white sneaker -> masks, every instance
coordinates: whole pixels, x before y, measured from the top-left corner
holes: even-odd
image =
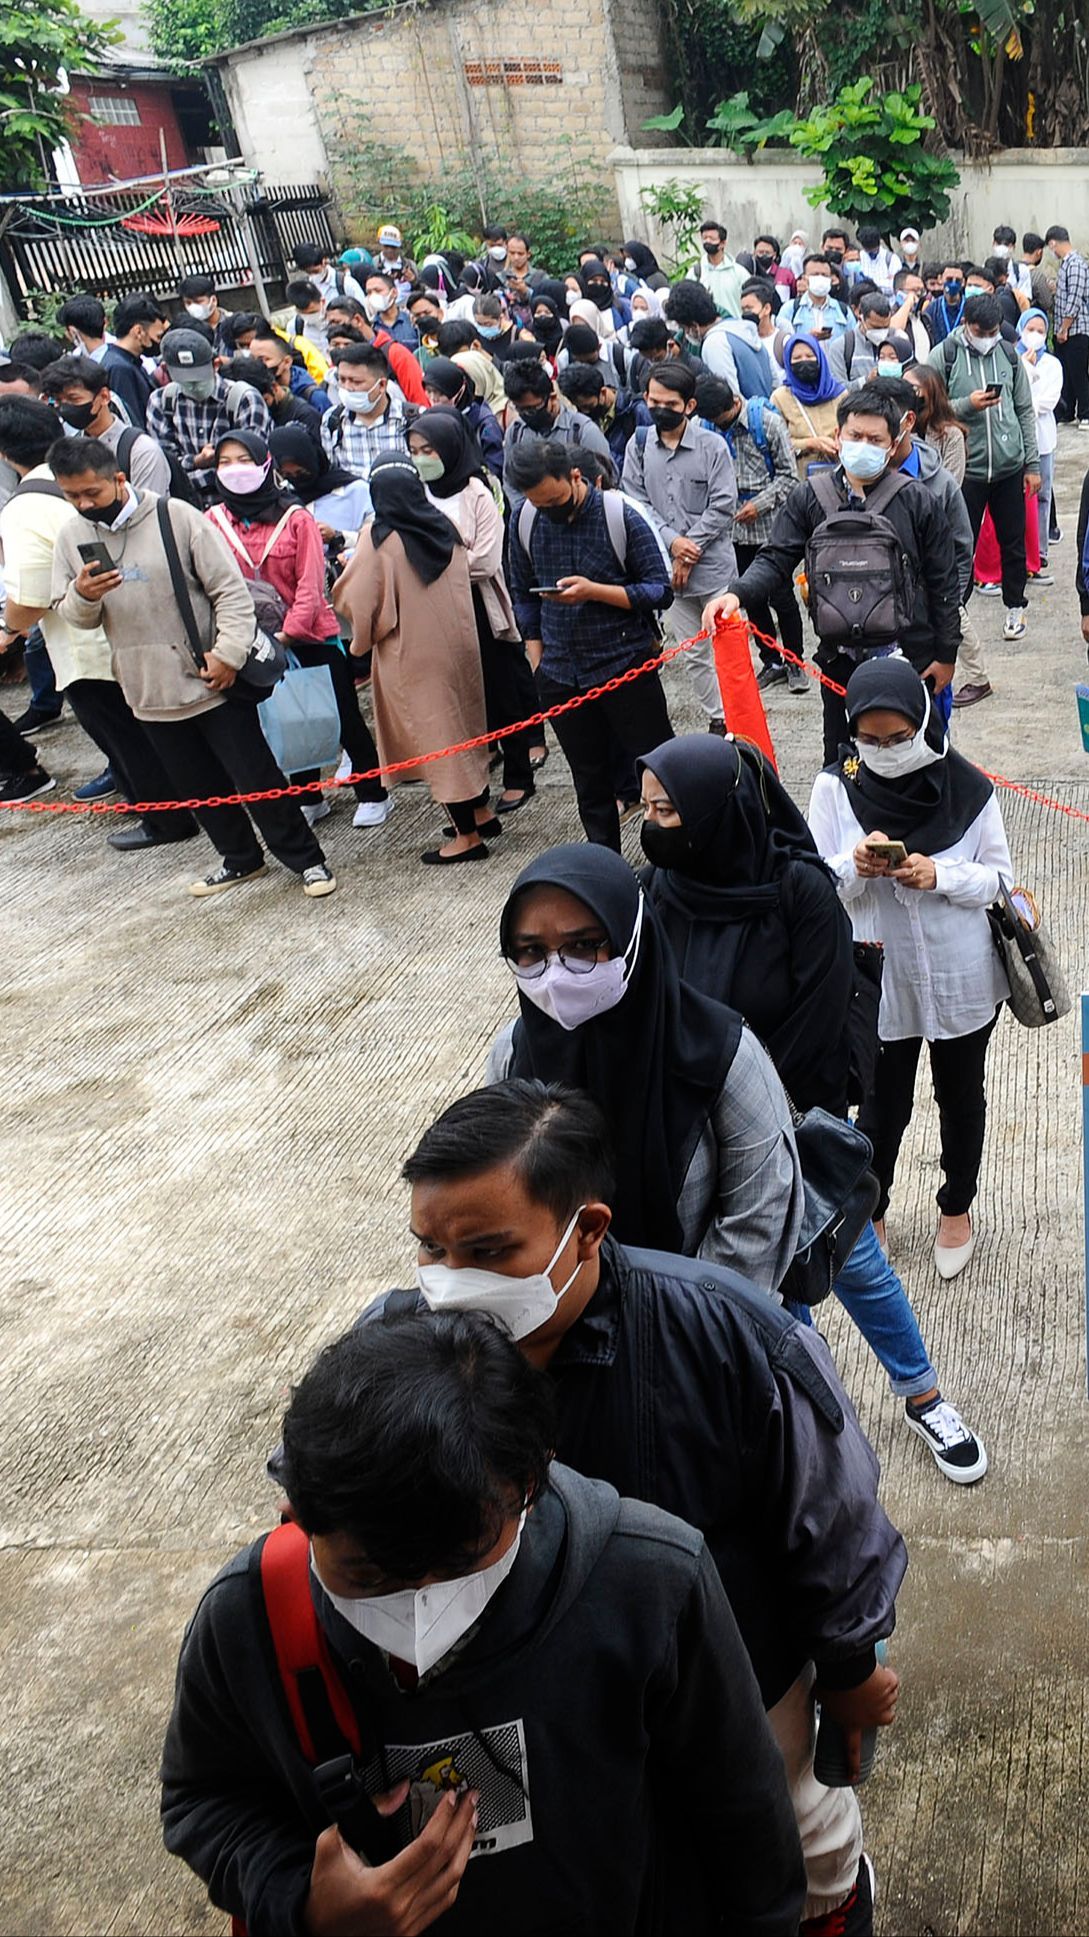
[[[321,798],[304,803],[302,808],[303,816],[311,827],[331,814],[331,808],[328,802]]]
[[[1007,608],[1002,637],[1006,641],[1015,641],[1024,637],[1026,633],[1026,607],[1020,608]]]
[[[353,770],[352,761],[348,754],[344,753],[336,770],[334,778],[338,781],[345,781]]]
[[[353,816],[353,826],[357,828],[368,827],[376,827],[384,824],[389,818],[393,810],[394,802],[392,795],[387,795],[385,800],[373,802],[365,801],[359,802]]]
[[[989,1459],[982,1442],[969,1429],[954,1406],[940,1396],[921,1411],[913,1408],[912,1402],[906,1402],[905,1414],[908,1427],[920,1437],[929,1448],[941,1472],[955,1484],[965,1485],[974,1483],[986,1473]]]

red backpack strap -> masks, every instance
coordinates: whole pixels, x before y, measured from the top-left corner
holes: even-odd
[[[354,1709],[335,1667],[316,1614],[310,1584],[310,1553],[307,1535],[293,1522],[284,1522],[266,1536],[260,1559],[261,1580],[266,1612],[285,1696],[302,1752],[311,1766],[323,1759],[316,1750],[300,1683],[302,1677],[320,1675],[335,1723],[355,1755],[361,1752],[361,1737]]]

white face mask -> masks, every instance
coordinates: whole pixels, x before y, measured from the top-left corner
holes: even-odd
[[[501,263],[506,261],[508,252],[506,246],[502,245],[496,245],[489,248],[488,254],[491,260]]]
[[[818,275],[808,278],[808,292],[812,295],[818,297],[825,297],[831,292],[831,278],[823,275]]]
[[[418,1589],[409,1588],[371,1598],[348,1598],[330,1592],[311,1557],[313,1571],[333,1607],[360,1635],[396,1658],[414,1665],[420,1676],[436,1665],[477,1621],[515,1565],[526,1517],[524,1509],[513,1542],[500,1559],[481,1571]]]
[[[927,713],[921,726],[910,741],[898,746],[883,748],[858,745],[858,753],[863,764],[876,776],[885,779],[902,778],[938,762],[945,757],[945,749],[935,750],[926,740],[926,732],[930,717],[929,699]]]
[[[1023,340],[1029,351],[1041,352],[1046,347],[1046,333],[1039,330],[1030,330],[1026,329],[1023,333]]]
[[[364,298],[364,309],[369,321],[374,323],[391,303],[392,297],[386,294],[367,293]]]
[[[619,1005],[637,960],[643,915],[644,898],[641,890],[632,937],[624,954],[595,964],[585,973],[571,973],[557,956],[550,956],[543,971],[535,976],[515,967],[514,972],[520,989],[539,1009],[566,1030],[570,1031]]]
[[[877,328],[867,328],[866,333],[869,341],[878,346],[885,342],[888,338],[890,332],[888,327],[879,327]]]
[[[550,1274],[570,1239],[584,1206],[578,1207],[545,1270],[523,1278],[474,1267],[455,1269],[438,1263],[417,1266],[417,1284],[431,1311],[480,1310],[505,1327],[516,1342],[526,1337],[548,1322],[581,1269],[581,1261],[561,1288],[553,1288]]]
[[[342,387],[340,391],[340,401],[351,413],[368,413],[378,407],[383,397],[381,381],[368,391],[348,391]]]
[[[1001,339],[999,334],[984,336],[978,336],[968,333],[967,338],[968,347],[981,357],[991,354],[998,346]]]
[[[199,301],[185,304],[186,313],[196,320],[201,321],[207,321],[215,310],[215,300]]]
[[[630,257],[626,257],[624,263],[625,269],[629,274],[633,275],[637,274],[637,265],[634,259]]]
[[[1010,250],[1009,245],[1001,244],[994,244],[992,250],[992,254],[995,259],[1004,261],[1008,259],[1010,254]]]

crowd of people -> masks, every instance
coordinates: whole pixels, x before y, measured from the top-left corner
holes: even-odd
[[[865,1735],[894,1721],[899,1677],[883,1660],[908,1555],[878,1500],[878,1467],[812,1313],[824,1293],[838,1298],[884,1368],[907,1425],[951,1483],[979,1482],[988,1453],[942,1386],[894,1259],[896,1170],[925,1043],[940,1123],[933,1269],[951,1281],[968,1268],[986,1133],[986,1054],[1009,989],[986,914],[1015,871],[993,785],[950,745],[950,714],[993,693],[969,602],[1001,595],[1008,642],[1026,636],[1026,585],[1051,583],[1057,419],[1089,424],[1089,269],[1060,227],[1042,237],[997,229],[983,263],[926,261],[916,231],[762,235],[735,257],[722,222],[704,223],[699,265],[671,285],[644,241],[584,249],[565,276],[535,267],[530,237],[489,228],[476,262],[447,252],[413,263],[392,224],[367,252],[300,245],[284,314],[228,311],[209,276],[184,279],[178,316],[148,294],[65,302],[56,337],[25,330],[0,364],[4,657],[31,681],[27,710],[0,725],[0,801],[24,803],[55,787],[36,745],[69,708],[108,765],[75,798],[156,804],[106,837],[122,854],[206,836],[217,864],[189,885],[199,899],[261,875],[267,848],[314,898],[337,887],[315,828],[331,811],[322,793],[195,809],[183,803],[286,786],[262,726],[269,665],[325,669],[363,838],[394,811],[380,766],[425,782],[443,819],[425,865],[486,864],[511,815],[531,808],[548,745],[533,713],[620,682],[553,719],[586,841],[548,848],[517,875],[498,923],[512,1006],[475,1089],[443,1111],[405,1161],[417,1271],[320,1355],[293,1394],[271,1469],[286,1499],[283,1525],[227,1566],[203,1599],[185,1639],[163,1767],[165,1838],[249,1932],[588,1931],[869,1937],[874,1889],[857,1797]],[[709,636],[683,654],[703,732],[676,735],[658,670],[663,616],[684,642],[742,612],[757,630],[757,685],[807,696],[806,619],[822,684],[824,759],[804,815],[758,748],[731,733]],[[809,1136],[845,1136],[851,1109],[874,1183],[849,1245],[815,1288]],[[621,822],[640,812],[643,867],[622,857]],[[817,1717],[842,1745],[839,1775],[817,1756]]]

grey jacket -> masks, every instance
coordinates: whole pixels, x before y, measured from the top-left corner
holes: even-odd
[[[710,596],[737,570],[732,531],[738,498],[733,459],[724,438],[691,420],[685,427],[681,442],[672,450],[662,442],[656,429],[637,431],[627,446],[621,488],[653,512],[667,547],[680,535],[700,546],[702,554],[682,589],[686,596]]]
[[[1037,470],[1039,462],[1035,415],[1029,382],[1020,357],[1002,343],[985,357],[968,348],[964,329],[960,327],[930,353],[927,361],[945,380],[955,414],[967,427],[966,477],[990,482],[1022,470]],[[978,411],[969,401],[972,393],[998,383],[1001,393],[999,403]]]
[[[941,505],[953,541],[957,572],[963,600],[972,579],[975,545],[970,520],[960,487],[942,462],[934,447],[918,437],[913,437],[913,444],[920,457],[920,481],[930,489]]]

